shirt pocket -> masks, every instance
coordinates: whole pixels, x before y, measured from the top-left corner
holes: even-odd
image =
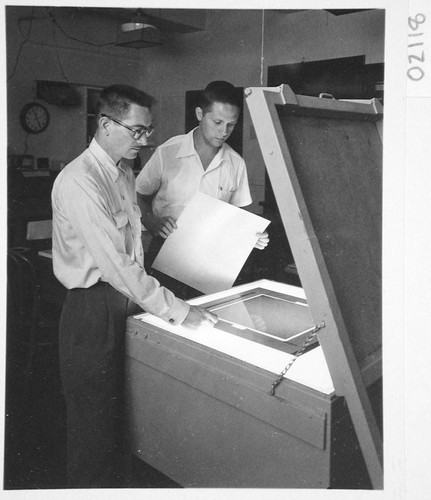
[[[235,192],[235,187],[231,185],[226,185],[220,184],[217,189],[217,198],[221,200],[222,201],[229,202],[233,193]]]
[[[223,201],[229,202],[232,196],[236,189],[235,179],[231,172],[226,169],[222,169],[219,174],[218,179],[217,194],[217,198]]]
[[[127,225],[128,221],[128,217],[126,212],[124,211],[119,211],[113,215],[114,219],[117,229],[122,229]]]
[[[133,203],[132,208],[133,208],[132,215],[133,220],[130,221],[132,227],[134,232],[137,236],[140,236],[141,232],[141,210],[139,206],[137,204]]]
[[[140,219],[141,217],[141,210],[138,204],[133,203],[133,210],[135,218]]]

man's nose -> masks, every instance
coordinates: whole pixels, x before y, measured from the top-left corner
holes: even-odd
[[[148,138],[145,133],[136,141],[139,143],[143,146],[146,146],[148,143]]]

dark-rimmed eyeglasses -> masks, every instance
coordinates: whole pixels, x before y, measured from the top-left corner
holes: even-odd
[[[155,130],[155,128],[151,125],[147,127],[143,126],[142,126],[138,128],[133,128],[125,124],[119,120],[109,115],[105,114],[101,114],[102,117],[105,117],[113,121],[119,125],[122,126],[127,129],[133,133],[133,137],[135,140],[139,140],[144,134],[147,138],[151,136]]]

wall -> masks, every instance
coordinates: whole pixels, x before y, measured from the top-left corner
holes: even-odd
[[[55,28],[45,8],[17,7],[8,7],[6,11],[7,59],[7,74],[9,79],[7,87],[8,117],[8,152],[15,154],[31,154],[37,157],[48,157],[52,160],[70,161],[86,148],[86,117],[85,86],[79,89],[83,97],[83,104],[78,107],[61,106],[43,103],[49,110],[51,119],[48,129],[40,134],[26,134],[19,122],[19,114],[22,107],[33,100],[35,89],[35,80],[67,81],[74,84],[82,84],[99,87],[115,83],[126,83],[137,86],[140,84],[140,73],[141,55],[135,50],[109,46],[98,47],[72,40],[63,34],[59,28]],[[62,9],[54,9],[56,19],[65,32],[73,37],[98,44],[115,40],[117,32],[117,25],[114,20],[86,15],[84,11],[81,16],[70,16]],[[29,41],[23,45],[15,72],[11,77],[20,46],[30,30]],[[18,21],[29,16],[35,17],[31,24],[28,20]]]
[[[383,62],[384,49],[384,11],[368,11],[341,16],[333,16],[325,11],[313,10],[291,13],[287,11],[233,10],[208,10],[206,30],[194,33],[166,35],[163,46],[140,49],[124,49],[112,46],[96,47],[70,40],[57,29],[54,37],[53,26],[45,8],[35,8],[37,20],[33,22],[29,41],[23,47],[15,74],[8,84],[9,152],[20,154],[24,152],[26,135],[19,125],[18,115],[22,106],[33,99],[32,87],[35,79],[64,80],[65,75],[71,82],[99,86],[122,82],[137,86],[157,97],[158,101],[155,111],[156,142],[160,143],[173,135],[184,132],[184,113],[185,91],[203,88],[210,80],[225,79],[237,86],[247,87],[265,85],[268,66],[365,54],[367,63]],[[85,145],[85,110],[50,106],[51,124],[48,130],[39,136],[27,136],[27,153],[68,161],[81,152]],[[117,27],[115,20],[91,15],[85,8],[79,17],[68,17],[63,9],[54,9],[63,28],[71,35],[100,44],[115,40]],[[248,112],[245,106],[243,138],[244,142],[243,154],[247,163],[253,199],[252,211],[260,212],[264,193],[264,165]],[[31,7],[8,7],[7,15],[8,76],[12,71],[16,55],[23,38],[18,28],[17,19],[31,13]],[[28,32],[29,22],[20,24],[24,35]],[[262,18],[264,22],[264,36],[262,44]],[[262,45],[264,60],[261,68]]]
[[[246,87],[255,86],[265,85],[268,66],[359,55],[366,55],[366,63],[384,62],[384,11],[367,11],[341,16],[335,16],[321,10],[290,13],[279,11],[241,10],[207,10],[207,31],[180,36],[168,41],[163,46],[142,51],[145,59],[141,76],[141,84],[158,97],[158,139],[162,141],[175,134],[184,133],[184,111],[185,91],[203,88],[210,81],[216,79],[228,80],[236,86]],[[253,200],[252,211],[261,213],[259,203],[264,197],[264,165],[246,105],[245,107],[243,138],[244,142],[243,155],[247,163]],[[261,72],[262,38],[262,22],[264,23],[263,54],[264,60]]]

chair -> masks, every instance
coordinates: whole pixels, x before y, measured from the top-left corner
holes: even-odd
[[[41,308],[40,285],[35,265],[31,257],[31,249],[23,247],[8,248],[7,277],[7,329],[8,349],[10,353],[17,344],[26,347],[26,375],[30,376],[32,372],[35,351],[38,346],[52,345],[56,343],[57,321],[43,317]]]
[[[41,250],[51,249],[52,245],[52,221],[50,218],[45,220],[38,220],[28,221],[27,224],[26,241],[25,245],[31,249],[34,254]]]

